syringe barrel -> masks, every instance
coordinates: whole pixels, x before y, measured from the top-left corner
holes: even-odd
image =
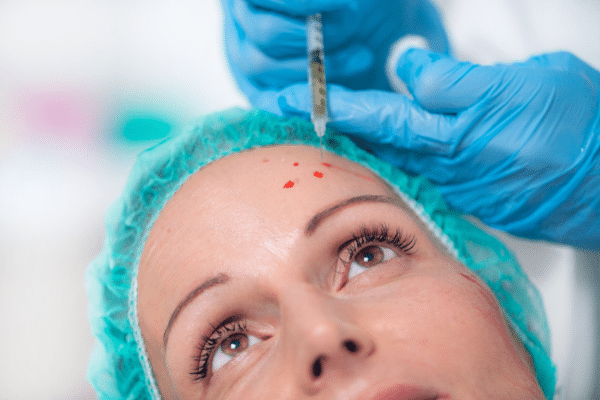
[[[327,98],[325,74],[322,23],[320,14],[315,14],[307,17],[307,39],[308,61],[308,75],[311,92],[312,107],[311,114],[312,119],[321,118],[327,119],[328,115],[327,110]]]

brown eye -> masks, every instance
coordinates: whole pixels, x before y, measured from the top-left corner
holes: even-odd
[[[372,245],[364,248],[357,252],[352,258],[349,266],[348,279],[350,279],[366,270],[397,257],[399,257],[395,251],[380,245]]]
[[[354,260],[358,265],[364,268],[368,268],[378,264],[383,261],[384,257],[384,252],[380,246],[369,246],[359,251],[355,256]]]
[[[220,347],[224,354],[231,356],[235,356],[240,353],[247,349],[249,345],[249,340],[246,334],[241,333],[237,333],[230,336],[222,342]]]
[[[223,340],[221,342],[214,354],[212,362],[212,372],[216,371],[233,359],[246,351],[251,351],[250,347],[260,342],[260,339],[255,336],[242,332],[237,332],[232,334]]]

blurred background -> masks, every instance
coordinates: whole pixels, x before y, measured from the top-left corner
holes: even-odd
[[[87,322],[84,269],[101,249],[103,237],[103,216],[108,205],[118,196],[136,153],[201,115],[233,106],[248,106],[229,74],[222,45],[222,17],[218,0],[45,0],[1,0],[0,5],[0,399],[95,399],[93,391],[85,379],[86,363],[93,341]],[[439,0],[457,57],[483,63],[521,59],[536,52],[567,48],[600,70],[600,45],[576,38],[600,38],[599,6],[597,1],[511,1]],[[550,317],[555,355],[564,398],[583,399],[599,396],[593,389],[598,380],[598,256],[562,247],[516,240],[504,235],[541,289]]]

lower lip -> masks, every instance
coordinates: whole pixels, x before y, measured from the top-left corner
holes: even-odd
[[[372,400],[450,400],[449,395],[440,395],[431,390],[419,387],[405,386],[397,386],[385,390],[377,394]]]

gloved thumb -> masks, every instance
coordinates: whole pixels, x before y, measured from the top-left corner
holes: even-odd
[[[498,68],[478,65],[457,60],[447,55],[432,52],[424,49],[410,48],[399,58],[396,67],[398,78],[403,81],[414,98],[421,106],[430,111],[441,113],[457,113],[471,106],[484,97],[493,86],[497,84],[502,77],[502,70]]]
[[[366,91],[354,91],[338,85],[328,85],[328,105],[330,122],[327,126],[347,134],[360,143],[362,147],[366,147],[381,156],[385,153],[396,153],[406,150],[437,154],[449,154],[455,150],[455,141],[460,139],[454,130],[455,117],[442,114],[431,114],[406,97],[394,92],[370,90]],[[281,91],[277,102],[282,114],[310,118],[310,96],[307,83],[292,85]]]

